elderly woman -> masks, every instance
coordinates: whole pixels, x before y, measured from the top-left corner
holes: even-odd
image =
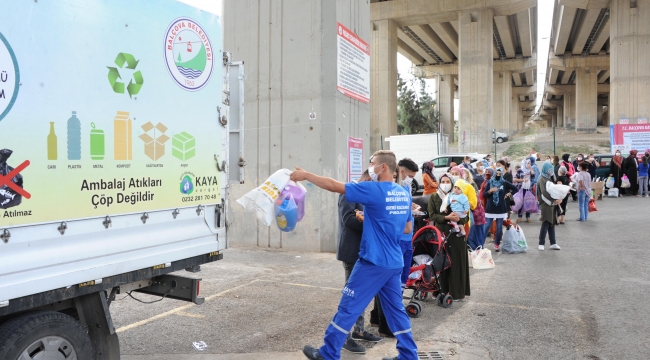
[[[450,294],[456,301],[470,295],[469,268],[467,252],[467,245],[465,238],[456,233],[450,235],[451,225],[450,226],[449,221],[454,221],[460,224],[466,223],[466,218],[462,219],[449,208],[448,203],[448,196],[451,192],[454,184],[462,189],[470,186],[462,180],[455,182],[450,174],[445,174],[440,177],[438,190],[430,196],[428,206],[429,217],[432,222],[443,234],[448,235],[447,243],[449,254],[452,264],[450,268],[442,272],[440,278],[442,292]]]
[[[557,205],[560,205],[563,200],[554,200],[547,190],[547,182],[554,181],[555,176],[554,175],[553,166],[549,163],[545,163],[542,168],[540,178],[538,183],[539,187],[538,188],[537,197],[540,207],[543,222],[540,231],[538,249],[541,251],[545,249],[545,243],[546,235],[548,232],[550,244],[550,249],[555,250],[560,250],[560,246],[556,244],[555,230],[555,226],[557,223],[558,211],[559,209]]]
[[[423,164],[422,169],[422,178],[424,186],[424,190],[423,195],[429,195],[435,193],[438,187],[438,183],[433,172],[434,166],[433,162],[429,161]]]
[[[502,178],[505,171],[502,167],[498,167],[495,171],[495,175],[489,180],[481,195],[486,201],[486,217],[487,223],[484,225],[486,233],[494,221],[496,221],[496,234],[494,244],[495,253],[500,251],[500,243],[502,238],[503,224],[503,220],[508,218],[509,202],[506,198],[506,194],[518,192],[518,188]]]

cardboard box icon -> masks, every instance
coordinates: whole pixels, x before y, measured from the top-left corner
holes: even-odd
[[[144,142],[145,146],[145,155],[146,155],[153,160],[157,160],[164,155],[165,151],[165,144],[170,138],[163,133],[169,129],[161,123],[159,123],[155,126],[149,121],[140,127],[146,132],[138,137]],[[153,137],[148,133],[153,130]]]
[[[185,161],[195,156],[195,138],[191,135],[186,132],[182,132],[177,134],[172,137],[172,155],[182,161]]]

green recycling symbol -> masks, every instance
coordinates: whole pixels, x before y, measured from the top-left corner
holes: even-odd
[[[124,94],[125,88],[125,83],[116,80],[121,78],[118,68],[114,67],[106,67],[109,69],[108,78],[110,84],[114,92],[120,94]],[[139,61],[135,59],[133,55],[126,53],[119,53],[114,62],[119,68],[123,68],[126,62],[126,69],[135,69]],[[130,97],[139,93],[143,84],[143,78],[140,70],[133,73],[133,79],[130,80],[126,89]]]

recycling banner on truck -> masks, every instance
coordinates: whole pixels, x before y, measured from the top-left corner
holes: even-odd
[[[215,167],[215,154],[221,161],[226,158],[221,142],[223,127],[218,123],[223,89],[222,58],[222,17],[171,0],[154,6],[147,2],[120,0],[105,2],[73,0],[69,1],[6,1],[0,16],[0,227],[194,206],[221,202],[220,188],[226,176]]]

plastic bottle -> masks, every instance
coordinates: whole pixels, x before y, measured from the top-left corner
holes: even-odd
[[[306,190],[293,181],[290,181],[285,188],[281,191],[281,197],[284,198],[288,195],[291,194],[298,208],[297,213],[297,221],[301,221],[304,215],[305,199],[306,194]]]
[[[80,120],[76,116],[76,111],[72,111],[72,116],[68,119],[67,128],[67,142],[68,160],[81,160],[81,127]]]
[[[50,130],[49,134],[47,138],[47,154],[48,160],[57,160],[57,137],[55,133],[54,124],[54,122],[50,122]]]
[[[281,197],[277,199],[275,203],[276,221],[278,227],[281,231],[288,232],[293,231],[298,221],[297,219],[298,215],[298,208],[295,202],[289,193],[286,197]]]

